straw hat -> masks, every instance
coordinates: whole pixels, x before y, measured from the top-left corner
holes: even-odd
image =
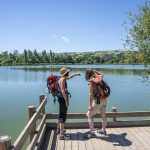
[[[60,73],[62,77],[63,76],[71,70],[66,68],[65,68],[61,68],[63,69],[60,69]]]

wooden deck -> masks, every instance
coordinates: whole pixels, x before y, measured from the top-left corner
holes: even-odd
[[[98,137],[89,139],[86,138],[88,129],[66,129],[67,133],[71,138],[71,139],[67,141],[63,140],[59,140],[55,130],[53,129],[47,129],[40,149],[43,150],[150,150],[150,141],[149,143],[150,135],[150,127],[127,127],[123,128],[107,128],[107,136],[101,135],[96,132],[95,132],[97,136]]]
[[[97,133],[97,137],[92,139],[85,139],[89,126],[87,120],[86,113],[70,113],[66,116],[68,120],[65,126],[67,130],[67,134],[69,134],[72,139],[68,141],[58,140],[55,129],[56,127],[56,121],[53,121],[58,118],[58,114],[47,114],[45,111],[45,106],[47,102],[47,99],[42,93],[39,97],[39,106],[36,110],[36,106],[29,106],[28,109],[29,117],[29,121],[24,128],[17,138],[13,144],[10,138],[6,145],[4,140],[1,142],[6,148],[0,150],[5,150],[11,147],[14,150],[21,150],[25,144],[28,138],[30,140],[27,146],[27,150],[81,150],[125,150],[123,149],[132,150],[150,150],[150,145],[149,141],[150,137],[150,111],[124,112],[117,112],[115,107],[112,108],[112,112],[107,112],[106,115],[108,119],[107,127],[107,136],[99,135]],[[101,126],[101,122],[95,122],[94,126],[96,128]],[[99,113],[93,117],[98,119],[101,117]]]

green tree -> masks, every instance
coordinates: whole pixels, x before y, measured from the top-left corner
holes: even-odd
[[[146,0],[144,4],[138,7],[138,13],[135,13],[129,12],[129,17],[127,22],[124,22],[124,26],[127,32],[127,36],[125,40],[125,46],[129,46],[132,50],[138,50],[144,58],[143,63],[145,64],[149,64],[150,62],[150,44],[147,44],[145,41],[149,39],[150,41],[150,0]],[[127,27],[128,26],[130,27]]]
[[[24,63],[27,63],[28,57],[28,53],[26,49],[24,49],[24,54],[23,52],[24,59]]]

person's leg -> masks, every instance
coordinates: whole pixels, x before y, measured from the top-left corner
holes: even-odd
[[[90,131],[88,135],[89,138],[95,137],[96,136],[93,130],[94,128],[94,124],[93,117],[96,113],[97,115],[97,113],[99,110],[99,105],[95,104],[94,103],[93,108],[92,110],[88,110],[87,115],[89,125],[90,129]]]
[[[101,102],[100,107],[100,112],[102,120],[102,127],[99,131],[98,129],[98,133],[106,135],[106,129],[107,123],[106,110],[106,100],[101,100],[100,104]]]
[[[88,121],[91,133],[92,132],[93,132],[94,125],[93,118],[94,117],[90,114],[90,110],[87,114]]]
[[[57,127],[57,133],[59,134],[63,134],[64,128],[64,118],[63,120],[64,114],[64,107],[63,98],[59,97],[58,99],[59,105],[59,113]]]
[[[102,129],[105,130],[107,125],[106,111],[106,105],[104,105],[101,107],[101,111],[102,123]]]
[[[61,122],[60,125],[60,134],[63,135],[64,133],[64,123]]]
[[[67,140],[70,140],[70,137],[64,134],[65,132],[65,130],[64,129],[67,116],[67,109],[66,105],[63,105],[62,110],[62,122],[60,122],[60,134],[59,139],[61,140],[65,140],[63,139]]]
[[[64,128],[67,116],[67,109],[66,105],[62,105],[61,110],[62,120],[60,124],[60,133],[63,134],[64,134]]]
[[[57,124],[57,129],[56,133],[59,134],[60,132],[60,121],[62,120],[61,117],[62,119],[61,112],[61,105],[60,98],[58,98],[59,108],[59,112]]]
[[[60,124],[58,119],[57,125],[57,129],[56,133],[59,134],[60,132]]]

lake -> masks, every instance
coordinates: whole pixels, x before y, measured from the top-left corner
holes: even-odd
[[[48,97],[48,102],[46,106],[46,113],[58,113],[58,102],[54,105],[52,96],[46,92],[46,80],[47,76],[51,74],[55,74],[59,75],[59,69],[64,65],[52,66],[46,65],[48,66],[19,66],[15,67],[11,66],[1,66],[0,69],[0,125],[0,135],[9,135],[12,137],[12,141],[14,141],[26,124],[28,120],[28,115],[27,106],[31,105],[39,106],[39,94],[44,94]],[[94,68],[103,72],[104,78],[109,84],[111,88],[111,94],[107,102],[107,111],[111,111],[112,106],[116,106],[118,111],[150,111],[150,83],[147,81],[143,83],[143,74],[145,74],[149,71],[141,65],[67,65],[71,70],[70,74],[74,74],[74,73],[78,72],[82,75],[69,80],[68,83],[69,91],[71,94],[70,104],[68,112],[79,112],[86,113],[89,104],[89,100],[87,83],[84,76],[86,68]]]

